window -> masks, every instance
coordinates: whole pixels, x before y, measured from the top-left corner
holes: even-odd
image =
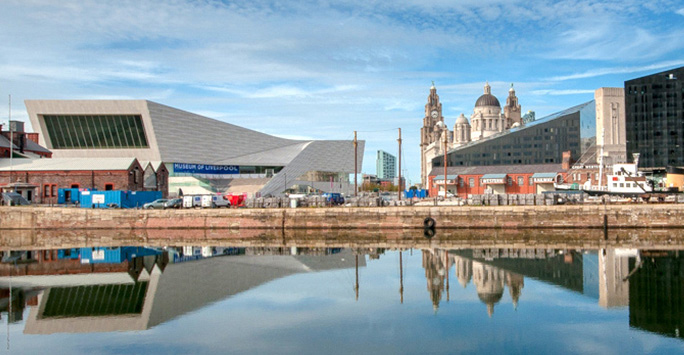
[[[471,188],[475,186],[474,182],[474,178],[469,178],[469,187],[471,187]]]
[[[52,197],[56,197],[57,195],[57,185],[55,184],[54,183],[51,187],[51,195]]]
[[[524,186],[524,179],[521,175],[517,180],[518,180],[518,185],[520,186]]]
[[[464,187],[464,180],[460,178],[459,179],[459,183],[460,187]]]
[[[507,183],[508,186],[512,186],[513,184],[513,179],[511,177],[507,177],[506,179]]]
[[[72,184],[71,183],[71,188],[80,188],[80,184],[76,183]]]
[[[141,148],[147,148],[148,144],[141,116],[137,115],[42,115],[44,122],[53,147],[57,149],[88,149],[97,148],[104,149]]]
[[[112,183],[108,183],[106,184],[105,185],[105,190],[108,191],[114,190],[114,185]]]
[[[530,176],[528,180],[528,186],[533,186],[533,178]]]
[[[44,191],[43,196],[45,197],[49,197],[50,195],[50,186],[49,184],[45,184],[44,187]]]

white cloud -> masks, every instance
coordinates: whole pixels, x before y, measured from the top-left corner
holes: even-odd
[[[672,58],[681,58],[684,33],[654,17],[647,21],[635,21],[653,12],[673,11],[657,0],[645,5],[635,0],[607,0],[599,2],[584,0],[537,1],[495,0],[436,1],[400,0],[392,3],[351,0],[340,2],[283,2],[265,1],[232,3],[182,0],[164,0],[104,2],[90,1],[4,0],[0,17],[4,30],[0,32],[0,90],[12,91],[18,101],[27,98],[133,98],[156,99],[162,103],[287,136],[345,137],[355,130],[374,131],[401,124],[408,143],[419,130],[431,79],[435,80],[447,117],[457,117],[462,111],[468,117],[485,81],[489,79],[494,94],[503,102],[512,80],[524,110],[546,111],[549,107],[570,107],[577,96],[589,91],[564,88],[562,81],[655,70],[684,63]],[[392,148],[395,138],[367,137],[367,151]],[[418,143],[406,146],[405,151],[412,174],[419,172]],[[301,133],[312,125],[316,121],[316,133]],[[367,159],[366,166],[371,171],[374,161]],[[604,67],[596,69],[594,60]]]
[[[684,16],[684,8],[680,9],[675,12],[680,15]]]

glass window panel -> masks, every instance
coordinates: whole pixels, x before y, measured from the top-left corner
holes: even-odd
[[[95,143],[95,138],[93,126],[93,121],[92,117],[87,118],[89,119],[85,119],[83,123],[84,127],[83,126],[85,133],[86,131],[86,141],[89,147],[98,147]]]
[[[64,129],[62,127],[62,121],[61,117],[57,116],[55,116],[51,121],[55,122],[54,123],[55,131],[55,144],[52,144],[56,147],[61,147],[65,146],[65,140],[64,142],[65,133]]]
[[[122,148],[141,148],[148,147],[141,116],[137,115],[44,115],[43,118],[46,126],[46,130],[52,144],[53,148],[62,149]]]
[[[73,136],[72,133],[73,129],[71,126],[70,117],[68,116],[61,116],[63,124],[64,130],[65,142],[66,148],[73,148],[74,146]]]

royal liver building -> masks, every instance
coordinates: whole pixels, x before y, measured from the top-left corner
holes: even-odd
[[[456,119],[453,130],[449,130],[442,115],[442,107],[433,82],[425,107],[425,114],[421,131],[421,182],[423,187],[427,186],[427,177],[432,168],[432,159],[436,156],[444,153],[445,140],[447,150],[461,146],[470,142],[486,138],[522,124],[521,109],[512,84],[502,113],[501,106],[498,99],[491,93],[491,86],[487,82],[484,87],[484,93],[477,100],[472,114],[469,121],[463,113]]]

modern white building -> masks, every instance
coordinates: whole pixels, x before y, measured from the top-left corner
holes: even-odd
[[[349,177],[355,170],[354,143],[347,140],[294,140],[281,138],[145,100],[26,100],[25,104],[34,130],[39,133],[40,144],[52,151],[55,158],[134,157],[140,161],[163,162],[169,171],[169,192],[172,196],[180,191],[186,194],[220,192],[267,196],[283,194],[287,191],[307,189],[328,192],[353,193],[353,181],[350,185]],[[358,170],[362,165],[365,141],[358,141],[356,152]]]

